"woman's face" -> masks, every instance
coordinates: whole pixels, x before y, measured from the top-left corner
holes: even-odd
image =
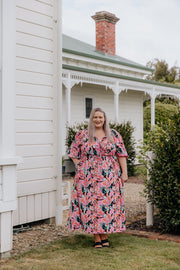
[[[93,117],[93,123],[96,129],[97,128],[103,128],[103,127],[105,120],[104,113],[98,111],[96,112],[95,113]]]

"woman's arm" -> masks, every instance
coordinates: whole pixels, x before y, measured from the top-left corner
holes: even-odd
[[[79,161],[80,160],[76,158],[72,158],[72,159],[74,163],[75,167],[77,167],[77,165]]]
[[[121,176],[122,186],[124,186],[124,181],[125,183],[128,179],[127,168],[127,164],[126,157],[118,157],[118,159],[121,169],[122,173]]]

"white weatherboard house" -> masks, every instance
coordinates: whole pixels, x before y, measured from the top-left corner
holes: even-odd
[[[0,235],[0,253],[2,257],[8,255],[12,247],[12,226],[28,223],[49,218],[56,217],[56,224],[62,224],[62,210],[61,155],[61,144],[64,144],[66,120],[69,124],[88,118],[91,106],[99,106],[105,109],[110,119],[118,121],[131,120],[136,129],[135,134],[137,139],[142,138],[143,123],[142,108],[143,98],[145,93],[151,96],[152,106],[152,124],[154,120],[154,101],[156,96],[160,94],[170,94],[180,98],[180,87],[173,86],[147,81],[142,78],[152,70],[115,55],[115,25],[117,18],[112,14],[105,12],[99,13],[94,16],[96,22],[97,32],[97,48],[66,36],[63,37],[63,69],[61,69],[62,64],[61,55],[61,0],[0,0],[0,29],[1,58],[0,105]],[[108,33],[109,40],[98,40],[102,36],[106,37]],[[61,81],[63,81],[63,100],[61,96]],[[65,113],[61,122],[62,109]],[[104,28],[103,33],[98,33]]]
[[[154,125],[155,99],[158,95],[165,94],[171,95],[180,99],[180,87],[146,80],[144,79],[146,75],[151,73],[153,70],[144,66],[119,56],[115,54],[115,25],[118,20],[115,15],[108,12],[98,12],[92,17],[95,21],[96,25],[96,47],[63,34],[63,69],[62,73],[63,87],[63,112],[67,112],[63,114],[64,136],[65,141],[65,127],[67,123],[71,125],[77,122],[81,122],[84,120],[88,120],[90,111],[92,107],[102,107],[107,113],[109,119],[113,121],[121,122],[130,120],[135,128],[134,135],[137,141],[143,138],[143,101],[146,94],[151,97],[151,121]],[[65,154],[65,146],[62,153]]]
[[[56,217],[56,224],[62,224],[61,191],[61,110],[61,67],[62,63],[61,58],[61,43],[62,39],[61,30],[61,0],[0,0],[0,14],[1,18],[0,22],[1,34],[0,38],[1,52],[0,110],[0,253],[2,257],[8,255],[12,247],[12,226],[22,224],[52,217]]]

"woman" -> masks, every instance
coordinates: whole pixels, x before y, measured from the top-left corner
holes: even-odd
[[[109,129],[106,114],[100,107],[92,110],[89,121],[88,129],[82,130],[76,134],[75,139],[70,148],[69,157],[72,158],[76,168],[76,172],[73,189],[71,206],[68,219],[68,227],[74,230],[82,228],[86,233],[93,233],[95,238],[95,248],[109,247],[109,242],[107,237],[107,233],[117,233],[125,230],[125,215],[124,202],[122,190],[123,183],[128,180],[126,160],[127,155],[121,135],[117,131]],[[121,167],[122,174],[121,175],[120,168]]]

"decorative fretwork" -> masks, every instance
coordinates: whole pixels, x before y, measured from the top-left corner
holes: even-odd
[[[66,120],[70,125],[71,119],[71,90],[73,86],[78,85],[82,87],[84,83],[104,86],[106,90],[111,89],[114,94],[114,101],[115,119],[118,123],[119,109],[119,96],[122,91],[126,91],[130,90],[135,91],[139,91],[149,95],[151,99],[151,121],[152,127],[155,123],[155,100],[157,96],[165,95],[169,95],[180,98],[180,89],[172,87],[165,85],[161,85],[146,81],[139,81],[135,79],[137,78],[132,79],[132,78],[127,79],[115,78],[107,76],[100,75],[94,74],[87,72],[82,72],[71,70],[63,70],[62,77],[62,81],[66,89],[66,97],[67,107]]]
[[[115,93],[119,92],[119,93],[125,90],[141,91],[142,92],[149,95],[151,98],[155,98],[159,95],[170,95],[180,99],[180,89],[172,87],[165,85],[165,86],[157,84],[158,85],[151,83],[153,82],[141,82],[136,80],[132,80],[132,78],[128,79],[122,79],[104,76],[90,73],[68,70],[63,70],[62,77],[63,84],[67,87],[67,83],[68,79],[69,79],[71,83],[70,87],[72,88],[74,85],[78,85],[79,83],[82,88],[83,83],[93,84],[97,85],[101,85],[105,87],[107,89],[105,90],[110,89]]]

